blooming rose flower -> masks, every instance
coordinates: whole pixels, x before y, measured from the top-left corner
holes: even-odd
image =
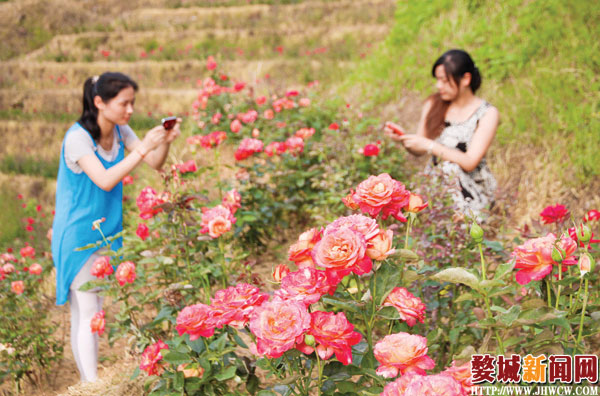
[[[562,223],[569,214],[569,212],[564,205],[557,204],[553,206],[552,205],[545,208],[540,214],[542,218],[542,224],[550,224],[558,222]]]
[[[315,131],[315,129],[313,128],[301,128],[296,131],[294,136],[304,139],[305,139],[309,138],[314,135]]]
[[[223,115],[219,112],[216,112],[211,118],[211,123],[215,125],[219,123]]]
[[[13,264],[9,263],[2,265],[2,267],[3,273],[8,274],[9,274],[15,271],[15,268]]]
[[[201,337],[211,337],[214,333],[215,325],[212,318],[212,307],[199,303],[197,304],[185,307],[178,315],[176,321],[176,329],[179,335],[189,334],[191,342]]]
[[[316,345],[316,350],[320,358],[324,360],[328,359],[335,353],[336,358],[344,365],[349,365],[352,361],[352,346],[359,343],[362,337],[358,332],[353,331],[354,327],[347,319],[343,312],[336,314],[329,312],[316,311],[311,314],[311,325],[307,334],[314,336]],[[303,343],[297,347],[303,352],[309,354],[313,352],[314,348]]]
[[[314,267],[314,264],[311,253],[316,243],[321,240],[322,230],[316,228],[312,228],[300,235],[297,243],[293,244],[288,251],[288,256],[289,260],[294,262],[299,268],[310,267]]]
[[[263,113],[263,118],[270,120],[274,118],[274,113],[272,109],[266,109]]]
[[[244,123],[247,124],[253,123],[258,117],[258,112],[255,110],[250,110],[245,113],[241,113],[237,115],[238,119]]]
[[[241,196],[237,189],[232,189],[227,192],[223,198],[222,203],[223,206],[230,210],[232,216],[237,210],[237,209],[241,207]]]
[[[162,208],[156,208],[156,206],[164,203],[164,200],[160,198],[154,189],[150,187],[145,187],[140,193],[136,200],[136,203],[140,211],[140,217],[143,219],[147,219],[151,218],[158,213],[162,212]]]
[[[29,268],[29,273],[35,275],[39,275],[41,274],[43,269],[41,265],[38,263],[33,263]]]
[[[258,138],[260,135],[260,130],[256,128],[253,128],[252,133],[252,137],[254,138]]]
[[[181,164],[176,164],[175,166],[178,171],[182,174],[196,172],[198,169],[195,160],[190,160]]]
[[[128,175],[123,178],[123,185],[128,185],[133,183],[133,177],[130,175]]]
[[[354,193],[354,192],[352,189],[351,191],[346,197],[342,198],[342,200],[345,206],[353,210],[355,210],[359,208],[359,206],[358,202],[354,201],[353,197]]]
[[[552,268],[555,263],[552,257],[552,252],[556,238],[554,234],[550,233],[544,237],[535,238],[527,241],[523,244],[516,247],[512,254],[516,261],[515,269],[521,269],[516,274],[516,280],[519,284],[523,285],[527,284],[533,280],[541,280],[547,275],[552,272]],[[576,242],[569,237],[563,236],[557,246],[562,249],[565,253],[562,265],[572,265],[577,262],[572,256],[577,247]]]
[[[92,318],[90,324],[91,332],[93,333],[97,332],[99,336],[103,334],[105,330],[105,314],[104,310],[100,310],[102,311],[96,313]]]
[[[120,286],[122,286],[126,283],[132,283],[136,280],[135,264],[130,261],[125,261],[120,264],[117,268],[115,276]]]
[[[362,150],[361,154],[362,154],[367,157],[372,156],[376,156],[378,155],[380,150],[378,146],[374,144],[366,144]]]
[[[144,223],[139,223],[136,231],[136,235],[141,238],[139,239],[145,240],[149,235],[149,230],[148,226]]]
[[[377,217],[381,211],[383,214],[382,218],[386,219],[390,214],[400,221],[406,221],[406,218],[402,215],[401,210],[409,204],[410,191],[406,190],[403,184],[395,180],[388,173],[384,173],[377,176],[371,176],[366,180],[359,184],[352,198],[359,206],[361,210],[373,217]]]
[[[324,231],[324,235],[327,235],[337,229],[344,228],[349,228],[360,233],[364,237],[366,241],[369,241],[377,236],[380,232],[380,230],[376,220],[359,214],[341,217],[340,217],[327,226]]]
[[[296,343],[302,343],[305,331],[310,328],[311,317],[304,304],[292,300],[288,301],[276,299],[265,303],[255,309],[250,318],[250,329],[257,339],[256,349],[258,354],[265,355],[270,358],[278,358],[286,351],[295,347]]]
[[[204,371],[205,371],[203,367],[197,364],[192,365],[189,363],[183,363],[179,365],[178,364],[177,371],[183,372],[184,378],[194,378],[192,377],[202,378]],[[189,367],[192,366],[194,367]]]
[[[207,70],[214,70],[217,66],[217,64],[213,56],[208,56],[206,63],[206,66]]]
[[[32,259],[35,255],[35,251],[33,247],[31,246],[26,246],[20,249],[20,255],[25,258],[26,257],[32,257]]]
[[[236,222],[236,219],[228,208],[222,205],[219,205],[210,209],[206,208],[202,208],[203,213],[201,223],[202,227],[200,231],[202,233],[208,233],[213,239],[218,237],[230,230],[232,225]]]
[[[384,389],[380,396],[404,396],[407,387],[414,381],[420,381],[422,376],[411,372],[408,372],[392,382],[387,384]]]
[[[91,272],[92,275],[102,279],[103,278],[113,273],[114,271],[112,265],[110,265],[110,258],[107,256],[101,256],[96,259],[92,265]]]
[[[457,365],[456,361],[452,361],[451,367],[448,368],[441,373],[451,376],[461,384],[463,390],[466,395],[471,395],[471,388],[473,385],[471,374],[471,362],[469,361],[461,365]]]
[[[338,124],[334,122],[329,125],[329,129],[332,130],[339,130],[339,126]]]
[[[146,347],[143,353],[141,358],[140,369],[146,371],[150,375],[160,375],[163,370],[162,366],[158,363],[163,357],[161,353],[161,349],[170,349],[163,341],[159,340],[159,341]]]
[[[417,194],[411,193],[410,192],[409,202],[407,208],[406,206],[406,211],[413,213],[417,213],[421,211],[427,207],[428,206],[428,202],[424,202],[424,201],[423,197]]]
[[[303,152],[304,148],[304,140],[301,138],[296,136],[292,136],[285,141],[285,145],[288,151],[293,155],[295,155]]]
[[[426,306],[423,303],[420,298],[416,297],[406,289],[401,287],[395,287],[390,293],[385,300],[382,306],[390,306],[395,307],[400,315],[401,320],[403,320],[411,327],[415,325],[417,320],[421,323],[424,323],[424,318]]]
[[[263,143],[260,139],[244,138],[240,143],[234,155],[236,160],[240,161],[249,157],[254,153],[258,153],[263,151]]]
[[[274,292],[274,296],[286,300],[294,300],[302,303],[307,306],[316,302],[325,294],[329,292],[331,287],[328,282],[327,276],[325,272],[314,268],[307,267],[295,272],[290,273],[282,279],[280,289]],[[336,290],[331,290],[332,294]]]
[[[377,374],[390,378],[396,377],[399,373],[414,372],[418,374],[425,374],[425,370],[434,369],[435,363],[427,354],[427,338],[417,335],[412,335],[401,331],[400,333],[389,335],[385,337],[375,345],[374,350],[375,358],[382,364],[376,369]]]
[[[233,91],[235,92],[239,92],[245,88],[246,83],[244,82],[238,82],[234,84]]]
[[[221,328],[225,325],[229,325],[238,328],[242,328],[248,323],[249,317],[253,310],[269,299],[269,295],[265,293],[261,293],[257,287],[246,283],[241,283],[234,286],[216,292],[215,297],[211,299],[211,309],[212,321],[216,327]]]
[[[284,142],[271,142],[266,146],[265,150],[264,150],[267,155],[267,156],[271,157],[276,154],[280,155],[286,152],[287,148],[286,143]]]
[[[298,103],[300,107],[306,107],[310,106],[311,102],[309,98],[301,98]]]
[[[232,121],[230,125],[230,130],[234,133],[238,133],[241,129],[242,125],[240,121],[236,119]]]
[[[389,255],[394,254],[396,250],[392,248],[393,238],[393,232],[390,230],[380,230],[378,234],[367,242],[367,254],[371,259],[379,261],[386,259]]]
[[[336,282],[351,272],[361,275],[369,272],[372,268],[372,261],[366,254],[366,242],[362,234],[349,228],[339,228],[324,236],[315,246],[312,251],[313,262],[317,265],[325,269],[331,282]]]
[[[290,271],[289,267],[285,264],[278,264],[273,271],[272,275],[275,281],[277,282],[281,282],[284,277],[288,275]]]
[[[459,382],[449,375],[441,374],[428,376],[419,375],[412,376],[407,384],[403,394],[405,396],[466,396]]]
[[[15,281],[11,282],[11,289],[15,294],[19,295],[23,293],[25,288],[24,282],[21,280],[17,281]]]
[[[256,97],[255,103],[260,106],[260,105],[264,105],[262,104],[266,103],[267,99],[265,96],[261,96],[257,98]]]
[[[589,211],[588,211],[584,217],[584,222],[586,222],[600,220],[600,211],[594,209]]]

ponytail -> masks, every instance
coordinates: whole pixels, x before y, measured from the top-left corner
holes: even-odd
[[[128,87],[132,87],[136,92],[138,89],[138,84],[125,74],[114,72],[106,72],[99,76],[90,77],[85,81],[83,89],[83,111],[78,121],[81,126],[88,131],[94,140],[99,140],[101,133],[100,128],[97,121],[98,117],[98,109],[94,103],[94,98],[98,96],[106,103],[118,95],[121,90]]]
[[[460,81],[466,72],[471,74],[471,81],[469,86],[474,94],[478,90],[481,85],[482,79],[481,74],[468,53],[459,49],[454,49],[446,52],[436,60],[432,68],[431,74],[435,78],[435,70],[438,66],[443,65],[447,77],[453,79],[458,86]],[[425,124],[425,128],[426,136],[431,139],[438,138],[445,126],[445,118],[450,102],[442,99],[439,93],[431,95],[427,100],[432,104],[426,117]]]

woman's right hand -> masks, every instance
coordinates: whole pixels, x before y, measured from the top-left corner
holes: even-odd
[[[167,136],[167,132],[162,125],[160,125],[155,127],[148,131],[141,143],[141,144],[146,154],[147,153],[155,149],[160,145],[165,142],[166,136]]]
[[[401,136],[394,132],[394,130],[389,126],[390,122],[386,122],[384,125],[384,129],[385,135],[393,140],[400,142],[401,140]]]

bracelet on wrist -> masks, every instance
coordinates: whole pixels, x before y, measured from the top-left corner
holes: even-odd
[[[133,151],[135,151],[139,154],[142,159],[145,159],[143,158],[147,155],[147,151],[146,153],[142,152],[142,150],[138,148],[137,148]]]
[[[427,154],[427,155],[431,155],[432,153],[432,152],[434,145],[435,142],[432,140],[431,139],[428,145],[426,150]]]

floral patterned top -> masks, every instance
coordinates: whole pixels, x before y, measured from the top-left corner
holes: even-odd
[[[459,209],[466,214],[480,215],[481,210],[493,205],[497,183],[487,164],[485,156],[473,171],[467,173],[456,163],[445,161],[439,164],[444,174],[449,177],[457,179],[458,187],[453,193],[453,198]],[[457,149],[461,151],[466,152],[480,120],[491,106],[488,102],[484,101],[479,108],[465,121],[456,123],[446,121],[446,126],[436,141],[444,146]],[[438,166],[438,159],[433,157],[433,164]]]

